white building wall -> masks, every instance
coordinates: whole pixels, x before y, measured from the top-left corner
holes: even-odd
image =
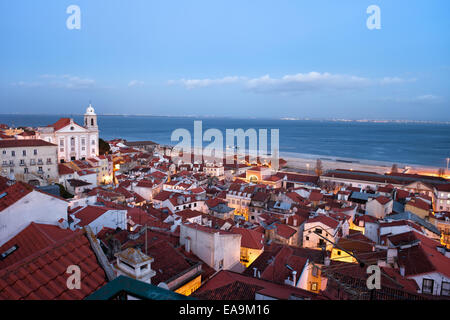
[[[219,232],[213,233],[206,232],[191,228],[185,225],[181,225],[180,232],[180,245],[186,245],[187,237],[191,238],[190,243],[191,251],[211,267],[217,271],[222,269],[226,270],[239,263],[240,261],[240,253],[241,235],[233,234],[220,235]],[[220,262],[223,261],[223,267],[220,269]]]
[[[445,276],[440,273],[436,272],[432,273],[422,274],[420,275],[407,277],[407,278],[412,279],[416,282],[419,287],[419,292],[422,293],[423,278],[428,279],[434,280],[433,293],[433,295],[441,295],[442,282],[450,282],[450,278]]]
[[[101,229],[105,227],[114,229],[119,228],[126,231],[127,225],[127,210],[109,210],[95,220],[90,223],[89,225],[92,229],[95,234],[101,231]]]
[[[32,222],[56,225],[58,224],[58,220],[62,218],[67,220],[67,212],[68,202],[36,191],[33,191],[21,199],[4,210],[0,212],[0,246],[2,245],[26,227]]]

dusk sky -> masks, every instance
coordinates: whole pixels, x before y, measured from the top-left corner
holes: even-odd
[[[0,2],[0,113],[83,113],[90,99],[98,114],[198,115],[241,117],[275,117],[373,119],[450,120],[450,36],[450,0],[339,0],[291,1],[193,0],[189,1],[109,0],[16,0]],[[69,30],[66,26],[68,5],[78,5],[81,10],[81,29]],[[366,10],[372,4],[381,8],[381,29],[369,30],[366,25],[369,15]]]

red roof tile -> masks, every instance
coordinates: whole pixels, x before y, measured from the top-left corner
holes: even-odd
[[[88,240],[82,231],[80,230],[67,237],[4,269],[0,270],[0,299],[4,300],[33,299],[49,300],[72,299],[82,299],[89,295],[103,286],[106,282],[106,276],[104,271],[98,263],[96,255],[91,248]],[[81,289],[73,290],[68,289],[66,282],[70,274],[66,273],[67,269],[70,265],[76,265],[80,266],[81,272]]]
[[[33,187],[29,185],[22,182],[17,182],[12,185],[8,186],[8,179],[0,176],[0,212],[12,205],[33,191]]]
[[[38,139],[20,139],[16,140],[0,140],[0,148],[4,148],[25,147],[30,147],[49,146],[55,146],[56,148],[56,145],[46,141]]]
[[[241,247],[249,248],[254,249],[261,250],[264,246],[263,240],[264,238],[264,234],[260,232],[251,229],[239,228],[232,228],[230,231],[233,233],[239,234],[242,236],[241,241]]]
[[[74,233],[72,230],[66,229],[62,229],[57,226],[44,224],[40,224],[32,222],[26,228],[0,247],[0,254],[4,253],[13,246],[17,246],[19,248],[0,261],[0,269],[2,269],[21,260],[46,247]]]

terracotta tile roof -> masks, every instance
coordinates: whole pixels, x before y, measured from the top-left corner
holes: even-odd
[[[279,172],[275,175],[283,179],[284,179],[285,175],[288,182],[309,183],[316,184],[318,180],[318,177],[316,176],[300,174],[283,172]]]
[[[196,217],[202,216],[203,214],[202,212],[194,210],[189,209],[185,209],[177,212],[175,214],[183,219],[183,221]]]
[[[92,184],[85,181],[77,179],[69,179],[66,181],[70,183],[69,184],[73,187],[78,187],[91,185]]]
[[[319,201],[323,199],[323,194],[321,192],[317,191],[314,191],[310,193],[309,200],[312,201]]]
[[[70,118],[60,118],[58,121],[51,125],[49,125],[49,127],[53,127],[55,130],[56,131],[61,129],[66,126],[70,124]]]
[[[73,169],[63,164],[58,164],[58,171],[59,175],[75,174],[74,173],[76,172]]]
[[[75,217],[81,220],[78,224],[80,226],[84,226],[88,225],[106,212],[110,210],[116,210],[114,209],[105,207],[95,206],[87,206],[73,214],[75,215]]]
[[[0,140],[0,148],[4,148],[25,147],[30,147],[49,146],[55,146],[56,148],[56,145],[46,141],[38,139],[19,139],[15,140]]]
[[[194,295],[197,299],[204,300],[255,300],[255,293],[265,288],[240,281],[235,281],[231,283],[215,289],[209,290],[204,291],[199,293],[194,293]]]
[[[241,247],[249,248],[254,249],[261,250],[264,246],[264,234],[260,232],[254,230],[242,228],[235,228],[237,227],[230,229],[230,232],[242,235],[241,240]]]
[[[417,208],[428,211],[429,210],[431,209],[431,205],[428,203],[418,198],[414,198],[407,202],[406,205],[410,205]]]
[[[97,261],[97,258],[82,230],[79,230],[71,235],[0,271],[0,300],[78,300],[83,299],[103,286],[106,282],[106,276],[104,271]],[[70,265],[76,265],[80,267],[81,271],[81,288],[76,290],[69,290],[66,283],[70,274],[65,273]]]
[[[162,191],[159,193],[154,197],[153,196],[153,200],[161,201],[165,201],[165,200],[169,199],[170,195],[171,197],[172,192],[168,191]]]
[[[382,267],[381,282],[381,289],[377,290],[374,290],[375,295],[374,300],[394,300],[398,299],[405,300],[421,297],[417,293],[417,286],[414,280],[411,280],[401,276],[398,271],[391,268]],[[366,296],[359,297],[359,299],[369,299],[367,292],[367,287],[366,283],[367,279],[366,267],[361,268],[359,264],[331,261],[330,265],[333,269],[331,272],[334,278],[339,279],[341,283],[350,287],[351,288],[359,288],[359,291],[366,292]],[[334,284],[329,278],[326,290],[327,292]],[[393,278],[395,282],[390,279]],[[333,297],[336,299],[339,297]]]
[[[436,184],[435,187],[437,191],[446,192],[450,192],[450,183],[446,183],[448,184]]]
[[[153,182],[145,180],[142,180],[138,182],[136,186],[138,187],[149,188],[153,188],[154,184]]]
[[[213,208],[222,203],[222,204],[226,204],[226,201],[221,200],[223,199],[216,198],[213,198],[206,200],[205,203],[209,208]]]
[[[230,271],[222,271],[219,272],[191,296],[202,299],[220,299],[224,300],[228,297],[232,297],[233,293],[238,295],[239,299],[246,299],[255,300],[255,295],[251,296],[252,293],[258,293],[278,299],[288,299],[293,295],[305,298],[306,299],[322,299],[323,297],[307,291],[288,285],[273,283],[273,282],[248,276]]]
[[[173,277],[180,275],[184,271],[188,270],[191,266],[182,254],[174,248],[174,246],[168,242],[164,240],[160,240],[151,244],[147,249],[147,255],[151,256],[154,260],[152,264],[152,269],[157,273],[152,279],[152,284],[157,285],[161,282],[165,282]]]
[[[0,176],[0,212],[12,205],[33,191],[34,191],[33,187],[29,185],[22,182],[17,182],[10,186],[7,185],[8,179]]]
[[[438,272],[450,278],[450,258],[446,257],[436,249],[441,244],[415,231],[410,231],[410,232],[388,238],[390,241],[396,243],[400,244],[413,241],[414,240],[419,240],[420,244],[404,249],[400,249],[398,256],[399,264],[405,266],[405,276],[411,276],[434,272]]]
[[[115,189],[114,188],[114,192],[118,193],[124,196],[125,196],[126,199],[131,198],[133,198],[134,197],[132,193],[126,189],[122,187],[121,188],[120,186]]]
[[[376,201],[380,203],[382,205],[384,205],[390,202],[391,200],[390,198],[383,196],[378,196],[376,199]]]
[[[335,229],[338,227],[339,223],[339,222],[332,218],[324,215],[319,215],[317,216],[307,220],[306,223],[321,223],[333,229]]]
[[[258,191],[254,193],[252,197],[251,196],[252,201],[264,202],[268,200],[270,197],[270,193],[262,192],[263,191]]]
[[[284,224],[278,224],[276,225],[276,229],[277,235],[278,235],[286,239],[288,239],[295,235],[297,232],[295,229],[288,226]]]
[[[28,226],[7,242],[0,247],[0,254],[2,254],[15,245],[19,248],[12,253],[0,260],[0,269],[5,268],[15,263],[52,244],[53,244],[62,239],[73,234],[73,232],[69,229],[63,229],[55,225],[41,224],[31,222]]]

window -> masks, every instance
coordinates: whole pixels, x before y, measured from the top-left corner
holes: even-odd
[[[38,151],[37,153],[37,149],[34,149],[34,155],[37,155]]]
[[[25,165],[25,162],[22,158],[20,161],[20,165],[22,166]]]
[[[28,172],[28,168],[24,168],[24,173],[27,174]]]
[[[85,144],[85,138],[82,138],[81,141],[81,145],[84,146]]]
[[[304,238],[308,241],[309,241],[309,237],[307,236]]]
[[[322,229],[318,228],[316,228],[315,231],[315,233],[322,234]]]
[[[442,284],[441,291],[441,295],[444,296],[450,296],[450,282],[447,282],[443,281]]]
[[[426,293],[431,294],[433,293],[434,280],[430,279],[425,279],[424,277],[422,287],[422,293]]]
[[[11,156],[14,157],[15,157],[15,151],[11,151]]]
[[[26,150],[23,150],[23,156],[26,156]]]
[[[3,150],[2,154],[3,152],[3,155],[6,155],[6,150]]]
[[[95,145],[95,140],[92,140],[92,145]]]
[[[222,269],[223,267],[223,259],[219,261],[219,269]]]
[[[318,267],[314,266],[312,270],[312,275],[315,277],[319,276],[318,275]]]
[[[311,282],[311,291],[317,291],[318,283],[317,282],[313,282],[312,284]]]
[[[337,255],[341,255],[341,251],[339,249],[337,252]]]

